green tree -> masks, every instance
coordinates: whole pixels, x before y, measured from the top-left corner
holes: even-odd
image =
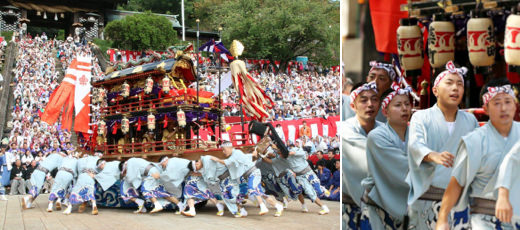
[[[155,15],[147,11],[146,13],[127,16],[124,19],[115,21],[108,23],[104,31],[109,40],[113,40],[113,46],[117,48],[135,50],[143,50],[147,49],[158,50],[164,50],[169,46],[176,44],[178,40],[176,31],[174,30],[170,21],[166,17]]]
[[[150,11],[154,13],[164,14],[179,15],[178,20],[181,23],[181,0],[128,0],[127,4],[121,5],[118,9],[124,10],[144,12],[145,11]],[[186,25],[194,26],[195,20],[193,17],[193,2],[197,0],[184,0],[185,14],[185,21]]]
[[[204,14],[208,16],[211,24],[215,28],[223,26],[223,41],[228,46],[235,39],[239,40],[245,45],[244,57],[257,58],[265,58],[272,61],[281,60],[281,69],[285,69],[288,62],[298,56],[308,56],[310,60],[327,66],[339,64],[339,2],[335,1],[309,0],[289,0],[285,1],[273,0],[228,0],[218,4],[196,4],[195,12],[199,12],[204,8]],[[206,2],[219,2],[215,0],[207,0]]]

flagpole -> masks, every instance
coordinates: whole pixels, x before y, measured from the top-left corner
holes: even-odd
[[[185,41],[185,23],[184,16],[185,18],[184,13],[184,0],[181,0],[181,12],[182,28],[182,40]]]

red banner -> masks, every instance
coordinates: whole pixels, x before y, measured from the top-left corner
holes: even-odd
[[[337,126],[340,120],[340,116],[332,116],[327,119],[320,118],[304,119],[295,120],[277,121],[270,122],[275,126],[279,124],[281,125],[283,132],[283,138],[286,143],[293,142],[301,136],[300,131],[304,120],[311,131],[311,137],[313,138],[317,136],[330,136],[328,137],[336,136],[337,132]],[[222,133],[222,139],[232,141],[234,145],[249,144],[256,143],[260,138],[253,134],[253,138],[247,143],[241,143],[241,139],[246,138],[241,134],[249,135],[247,126],[250,119],[243,118],[245,122],[244,124],[243,131],[240,122],[240,117],[226,117],[226,123],[231,124],[228,131]],[[199,132],[201,139],[206,141],[211,139],[212,131],[207,128],[202,128]],[[218,131],[214,136],[219,136]]]

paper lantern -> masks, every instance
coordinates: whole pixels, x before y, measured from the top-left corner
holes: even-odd
[[[421,69],[424,61],[423,54],[423,47],[422,34],[420,29],[417,23],[417,19],[413,18],[405,18],[400,20],[400,25],[397,30],[397,43],[399,58],[401,65],[406,72],[406,76],[417,76],[421,75]]]
[[[150,114],[147,117],[147,126],[148,130],[154,130],[155,128],[156,123],[155,119],[155,115],[151,114],[153,113],[148,113]]]
[[[428,54],[430,63],[433,68],[437,68],[444,67],[447,62],[454,59],[455,41],[455,31],[454,24],[446,18],[446,16],[442,14],[435,14],[433,22],[431,22],[429,27],[428,44]]]
[[[170,79],[169,80],[168,76],[165,76],[162,80],[162,88],[163,92],[167,94],[168,92],[169,94],[171,84]]]
[[[129,96],[130,94],[130,85],[125,81],[122,85],[122,87],[121,96],[125,97],[125,98]]]
[[[495,56],[495,42],[493,21],[490,18],[484,17],[483,12],[480,14],[473,14],[472,18],[468,20],[467,27],[467,43],[470,63],[474,66],[478,67],[485,66],[490,66],[494,64]]]
[[[128,133],[129,129],[129,120],[125,117],[124,116],[121,122],[121,129],[124,134]]]
[[[520,66],[520,11],[517,11],[516,14],[509,15],[506,21],[506,25],[504,42],[505,52],[504,54],[506,63],[511,66]]]
[[[105,100],[106,94],[106,90],[103,88],[99,88],[97,94],[97,100],[100,104],[101,103]]]
[[[153,89],[153,79],[150,77],[149,76],[146,80],[145,89],[144,87],[144,92],[147,94],[151,93]]]
[[[102,119],[98,124],[98,135],[104,135],[106,130],[106,124]]]
[[[185,127],[186,125],[186,119],[184,111],[182,109],[178,109],[180,110],[177,113],[177,120],[180,127]]]

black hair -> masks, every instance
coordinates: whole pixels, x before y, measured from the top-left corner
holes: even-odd
[[[382,93],[380,100],[381,100],[381,103],[386,97],[387,96],[391,93],[395,91],[391,88],[390,88],[386,90]]]
[[[191,171],[195,171],[195,169],[194,169],[191,161],[190,161],[187,166],[187,168]]]
[[[368,82],[361,82],[354,84],[354,86],[352,88],[351,92],[353,92],[353,91],[367,83]]]
[[[96,165],[96,166],[100,164],[99,163],[103,161],[104,160],[100,158],[100,159],[97,160]]]
[[[507,78],[503,77],[501,78],[494,78],[489,80],[482,88],[480,94],[479,100],[482,105],[483,103],[483,98],[482,100],[483,95],[487,93],[488,91],[488,87],[493,87],[502,86],[506,85],[511,84]]]
[[[168,156],[162,156],[161,158],[160,156],[159,162],[161,162],[166,158],[168,158]]]
[[[124,171],[123,170],[124,163],[125,162],[121,161],[118,166],[120,172]]]

